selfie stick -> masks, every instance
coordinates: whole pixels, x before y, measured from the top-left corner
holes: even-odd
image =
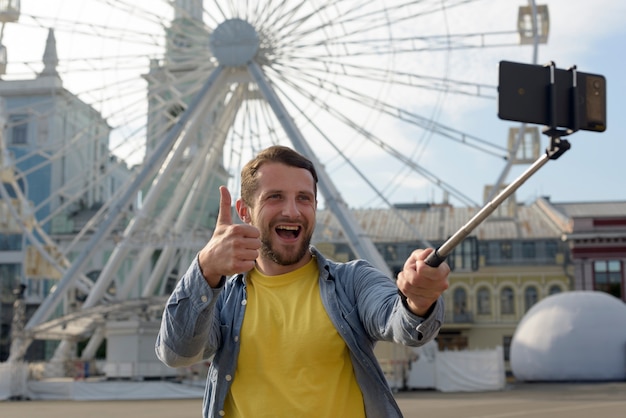
[[[549,112],[550,127],[544,129],[543,134],[550,136],[550,143],[546,150],[545,154],[540,157],[521,175],[512,183],[505,188],[452,236],[426,258],[425,262],[430,266],[437,267],[446,259],[456,246],[460,243],[481,223],[507,198],[535,173],[550,160],[556,160],[570,148],[570,143],[561,137],[576,132],[572,129],[564,130],[556,128],[556,104],[555,65],[552,61],[548,66],[550,71],[550,83],[548,88]],[[572,87],[572,106],[576,109],[575,102],[577,85],[576,84],[576,67],[572,67],[573,80]],[[577,126],[578,113],[573,111],[573,126]]]

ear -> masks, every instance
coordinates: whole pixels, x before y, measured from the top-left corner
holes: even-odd
[[[242,199],[237,199],[236,204],[236,209],[239,216],[242,221],[246,223],[250,223],[251,221],[250,214],[250,210],[243,201]]]

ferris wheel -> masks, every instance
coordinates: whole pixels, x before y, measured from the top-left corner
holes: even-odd
[[[385,269],[384,262],[351,217],[349,208],[384,207],[399,202],[431,199],[431,194],[463,205],[481,206],[458,181],[468,173],[450,161],[463,161],[464,169],[476,173],[476,187],[504,181],[513,160],[512,146],[487,128],[496,117],[497,63],[503,58],[536,63],[539,45],[546,41],[548,26],[547,8],[535,4],[484,0],[381,1],[359,0],[269,1],[265,2],[181,0],[170,1],[102,0],[49,0],[44,6],[23,0],[2,23],[3,83],[17,85],[22,79],[57,80],[66,92],[93,111],[83,120],[59,116],[60,109],[74,110],[73,99],[65,98],[53,108],[17,103],[5,110],[6,136],[3,140],[3,204],[25,236],[36,257],[49,267],[42,275],[58,279],[55,291],[50,293],[25,328],[45,335],[55,327],[70,330],[57,308],[67,295],[82,295],[79,313],[64,311],[77,325],[80,311],[111,315],[125,310],[101,307],[139,298],[149,299],[167,293],[168,277],[176,277],[210,235],[217,208],[217,185],[226,183],[237,196],[240,167],[258,151],[272,144],[290,145],[314,161],[320,172],[320,203],[338,218],[355,253]],[[17,156],[9,150],[19,141],[45,137],[51,120],[73,125],[71,138],[42,147],[22,147]],[[70,171],[49,190],[49,196],[31,205],[28,193],[39,187],[27,182],[43,172]],[[98,334],[96,321],[85,321],[80,332]],[[18,39],[40,39],[35,48],[19,48]],[[20,138],[21,126],[35,127],[36,136]],[[107,254],[99,265],[93,261],[105,247]],[[141,304],[125,304],[130,312]]]

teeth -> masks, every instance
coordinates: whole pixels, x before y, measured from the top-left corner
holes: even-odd
[[[281,229],[285,230],[296,231],[300,228],[296,226],[278,226],[277,229]]]

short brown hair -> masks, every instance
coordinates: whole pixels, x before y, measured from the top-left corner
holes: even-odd
[[[244,203],[251,207],[253,201],[253,197],[257,189],[258,185],[256,174],[261,166],[266,163],[281,163],[288,166],[306,169],[312,174],[316,186],[318,179],[317,174],[313,164],[310,160],[287,146],[274,145],[262,150],[255,158],[251,160],[242,168],[241,175],[241,196]],[[315,195],[317,195],[317,187],[315,187]]]

